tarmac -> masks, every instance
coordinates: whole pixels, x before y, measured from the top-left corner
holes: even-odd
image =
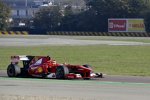
[[[141,46],[146,45],[150,46],[150,43],[139,42],[127,41],[122,41],[118,40],[119,38],[110,37],[112,38],[108,40],[104,40],[100,38],[98,39],[100,40],[83,40],[86,39],[85,36],[77,36],[79,37],[71,36],[48,36],[50,35],[45,36],[41,35],[42,36],[33,35],[35,36],[29,35],[31,36],[26,35],[28,36],[12,36],[0,37],[0,46],[33,46],[50,45],[55,45],[53,46],[60,45],[58,46],[63,45],[73,45],[71,46],[78,45],[82,45],[80,46],[85,45],[122,45],[127,46],[125,45],[134,46],[136,45]],[[134,37],[130,38],[126,37],[127,40],[128,39],[134,39],[132,40],[136,39]],[[89,38],[93,38],[95,36],[86,36]],[[125,39],[125,38],[121,37],[120,39]],[[142,39],[144,39],[143,37]],[[111,40],[112,39],[114,40]]]

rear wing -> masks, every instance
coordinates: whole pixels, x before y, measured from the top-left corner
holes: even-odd
[[[28,61],[30,59],[25,55],[18,55],[16,56],[11,56],[11,62],[12,64],[16,64],[20,61]]]

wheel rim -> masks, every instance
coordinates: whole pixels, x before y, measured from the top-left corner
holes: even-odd
[[[15,75],[14,71],[13,66],[9,65],[7,72],[9,77],[13,77]]]

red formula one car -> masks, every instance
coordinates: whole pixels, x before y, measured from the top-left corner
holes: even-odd
[[[35,77],[51,78],[64,79],[76,79],[81,78],[85,79],[98,78],[102,78],[103,76],[103,74],[101,73],[94,73],[92,69],[89,65],[78,65],[64,64],[60,64],[56,62],[57,61],[51,59],[51,57],[47,56],[11,56],[11,64],[9,64],[7,69],[7,73],[9,77],[30,77],[28,76]],[[19,61],[21,61],[23,62],[23,66],[22,68],[18,67],[20,66]]]

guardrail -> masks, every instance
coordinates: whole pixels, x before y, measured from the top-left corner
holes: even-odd
[[[125,32],[47,32],[47,35],[68,35],[83,36],[119,36],[134,37],[150,37],[150,33],[147,33],[143,32],[145,33],[133,32],[129,32],[131,33]]]
[[[0,31],[0,35],[27,35],[30,34],[26,31]]]

